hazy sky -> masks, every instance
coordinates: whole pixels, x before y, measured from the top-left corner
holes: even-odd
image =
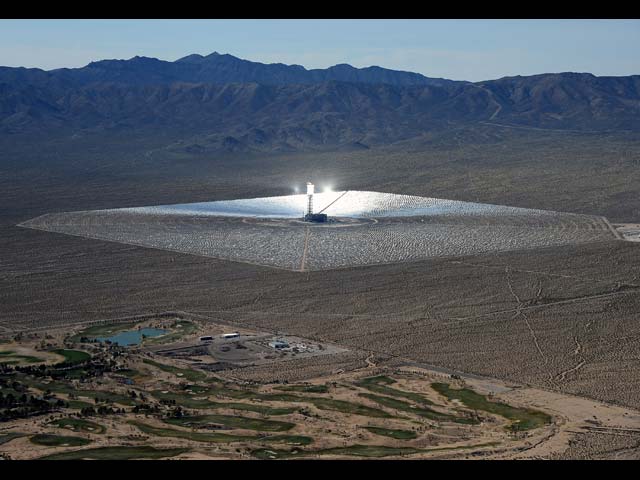
[[[0,65],[32,67],[47,69],[84,66],[91,61],[103,59],[126,59],[138,55],[173,61],[190,53],[208,54],[214,51],[265,63],[299,64],[309,68],[323,68],[340,63],[348,63],[358,67],[376,65],[388,68],[418,72],[431,77],[478,81],[505,76],[567,71],[590,72],[599,75],[623,75],[640,74],[640,20],[0,20]]]

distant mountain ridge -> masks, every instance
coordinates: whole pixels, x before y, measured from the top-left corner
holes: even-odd
[[[262,64],[215,53],[207,56],[190,55],[173,62],[143,57],[126,60],[102,60],[77,69],[46,70],[0,67],[0,134],[9,135],[18,133],[66,135],[70,132],[91,134],[122,129],[151,133],[165,131],[185,131],[185,141],[177,147],[195,153],[222,151],[290,151],[312,149],[364,148],[406,141],[448,128],[481,122],[529,128],[589,131],[616,130],[640,131],[640,76],[599,77],[586,73],[565,73],[510,77],[475,83],[429,78],[419,74],[374,67],[359,69],[344,64],[324,69],[308,70],[298,65]]]
[[[217,84],[236,83],[258,83],[268,85],[307,84],[322,83],[328,81],[339,81],[361,83],[383,83],[395,85],[441,85],[455,83],[451,80],[430,78],[417,73],[392,70],[375,66],[358,69],[347,64],[336,65],[325,69],[314,69],[308,70],[299,65],[287,65],[280,63],[267,64],[245,60],[231,55],[214,52],[206,56],[192,54],[172,62],[160,60],[155,58],[137,56],[127,60],[104,60],[92,62],[85,67],[69,69],[65,68],[46,71],[35,69],[27,69],[40,80],[57,80],[77,87],[97,82],[112,82],[136,85],[163,84],[176,82]]]

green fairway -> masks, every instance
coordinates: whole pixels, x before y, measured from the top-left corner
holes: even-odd
[[[442,383],[432,383],[432,388],[450,400],[460,400],[467,408],[483,411],[501,416],[512,421],[511,425],[508,428],[514,431],[521,431],[533,429],[543,426],[552,422],[552,417],[544,412],[529,409],[525,409],[513,407],[504,403],[491,401],[482,395],[469,389],[452,389],[448,384]]]
[[[279,386],[274,388],[282,391],[289,391],[307,393],[327,393],[329,388],[325,385],[289,385],[287,386]]]
[[[163,437],[168,437],[181,438],[201,442],[215,443],[248,442],[250,441],[274,443],[285,443],[295,445],[308,445],[314,441],[309,437],[294,435],[260,436],[237,435],[221,433],[205,433],[165,428],[156,427],[137,421],[129,421],[128,423],[134,426],[147,434]]]
[[[275,407],[270,407],[262,405],[233,402],[229,403],[221,402],[214,402],[210,401],[207,408],[216,409],[228,409],[244,411],[249,411],[258,413],[269,416],[274,416],[290,414],[299,410],[299,408],[293,407],[285,407],[281,408]]]
[[[259,399],[265,401],[276,401],[296,403],[308,403],[314,405],[317,409],[335,411],[351,414],[382,418],[389,418],[392,416],[385,411],[364,405],[341,400],[336,400],[329,398],[300,396],[286,393],[284,394],[254,394],[253,398]]]
[[[48,434],[38,434],[31,437],[30,440],[34,444],[46,446],[83,446],[91,443],[91,440],[79,437],[69,436],[63,436]]]
[[[22,363],[27,364],[42,363],[45,361],[41,358],[27,355],[16,354],[18,353],[8,350],[6,351],[0,351],[0,364],[17,364]]]
[[[73,430],[75,432],[82,432],[102,434],[107,430],[104,426],[87,420],[75,418],[63,418],[49,422],[53,425],[55,425],[61,428],[65,428]]]
[[[218,433],[205,433],[186,431],[174,429],[155,427],[141,422],[133,421],[127,422],[143,432],[154,436],[180,438],[201,442],[220,443],[226,443],[243,441],[252,439],[254,437],[248,436]]]
[[[78,390],[77,394],[91,399],[96,398],[101,402],[118,404],[123,405],[129,406],[133,406],[139,403],[127,395],[117,393],[113,392],[102,391],[94,390],[96,391],[86,390]]]
[[[69,408],[74,409],[81,410],[79,409],[90,407],[94,407],[96,403],[90,403],[86,401],[76,400],[68,400],[67,403],[69,404]]]
[[[418,453],[427,450],[422,450],[410,447],[393,447],[373,445],[353,445],[346,447],[340,447],[316,450],[312,451],[297,449],[287,450],[265,449],[256,449],[251,452],[256,458],[263,459],[280,459],[310,456],[333,455],[342,455],[357,456],[373,458],[378,458],[390,456],[406,455]]]
[[[229,409],[245,411],[251,411],[271,416],[283,415],[293,413],[299,409],[292,407],[284,408],[270,407],[262,405],[234,402],[218,402],[210,400],[206,398],[195,398],[185,393],[178,393],[174,392],[162,393],[162,391],[152,391],[153,396],[162,400],[175,400],[176,404],[184,407],[196,409]],[[206,388],[202,393],[209,392]]]
[[[54,393],[71,394],[81,397],[85,397],[91,401],[88,405],[82,400],[69,400],[71,408],[82,408],[86,406],[95,406],[94,398],[98,398],[99,400],[123,405],[132,406],[138,403],[126,395],[120,394],[113,392],[97,390],[83,390],[74,388],[72,385],[59,381],[50,381],[46,383],[22,374],[19,378],[21,382],[30,387],[43,391],[49,390]]]
[[[122,369],[114,372],[113,373],[114,375],[121,376],[131,379],[133,379],[137,377],[142,376],[142,374],[136,370],[130,369]]]
[[[406,447],[393,447],[373,445],[350,445],[352,446],[332,448],[320,450],[320,454],[325,455],[349,455],[376,458],[390,456],[404,455],[418,453],[422,450],[416,448]]]
[[[152,345],[169,343],[174,342],[197,331],[198,327],[192,322],[184,320],[179,320],[170,326],[172,332],[161,336],[150,338],[144,340],[145,345]]]
[[[52,350],[52,352],[63,356],[66,359],[60,363],[70,364],[76,364],[83,363],[91,359],[91,355],[86,352],[77,350],[61,349]]]
[[[480,422],[472,418],[452,415],[443,413],[424,407],[415,407],[408,403],[392,398],[373,394],[361,393],[360,396],[376,402],[384,406],[416,415],[433,420],[440,421],[449,421],[464,424],[476,424]]]
[[[311,453],[309,452],[298,449],[287,450],[271,449],[259,448],[261,449],[257,449],[251,450],[251,454],[255,457],[262,460],[271,459],[284,459],[289,458],[302,457]]]
[[[415,439],[417,436],[416,432],[408,430],[386,429],[388,428],[376,427],[371,426],[369,427],[363,427],[367,430],[375,434],[392,438],[397,439],[404,440]]]
[[[2,445],[11,441],[17,438],[19,438],[25,436],[25,434],[17,432],[10,432],[8,433],[0,434],[0,445]]]
[[[393,416],[382,410],[363,405],[340,400],[328,399],[313,397],[310,400],[313,405],[322,410],[332,410],[344,413],[366,416],[380,418],[389,418]]]
[[[381,458],[391,456],[402,456],[420,453],[442,452],[447,451],[464,450],[498,445],[500,442],[487,442],[489,443],[438,448],[422,449],[410,447],[392,447],[380,445],[353,445],[345,447],[338,447],[315,450],[304,450],[297,448],[289,450],[283,450],[264,448],[252,450],[251,454],[257,458],[262,459],[283,459],[299,457],[330,455],[343,455],[376,458]]]
[[[148,446],[137,446],[133,447],[125,446],[118,446],[114,447],[101,447],[69,452],[58,453],[39,458],[39,460],[81,460],[85,459],[92,460],[119,460],[142,459],[156,459],[173,457],[189,451],[187,448],[158,449]]]
[[[185,369],[163,364],[148,359],[144,359],[143,363],[150,365],[161,370],[175,375],[190,381],[202,381],[208,379],[207,375],[203,372],[190,369]]]
[[[380,376],[370,377],[360,380],[357,384],[362,387],[374,392],[394,397],[403,397],[414,401],[415,402],[430,405],[434,403],[422,395],[417,393],[404,391],[390,387],[396,381],[386,376]]]
[[[164,422],[174,425],[193,427],[202,427],[211,424],[218,424],[235,429],[247,429],[251,430],[280,432],[289,430],[295,426],[293,423],[236,416],[226,415],[201,415],[199,416],[190,416],[186,417],[165,419]]]
[[[314,442],[311,437],[298,435],[274,435],[272,436],[263,436],[256,438],[256,442],[280,443],[284,443],[292,445],[308,445]]]

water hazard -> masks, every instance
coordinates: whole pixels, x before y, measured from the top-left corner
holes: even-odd
[[[152,328],[144,328],[137,330],[132,330],[121,332],[109,337],[99,337],[95,339],[100,342],[108,342],[122,346],[139,345],[144,338],[150,338],[160,336],[166,334],[167,330]]]

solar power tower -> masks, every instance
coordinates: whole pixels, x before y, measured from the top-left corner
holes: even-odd
[[[314,184],[307,182],[307,189],[308,203],[307,216],[309,216],[313,215],[313,202],[314,188]]]
[[[307,212],[304,217],[304,220],[308,222],[321,223],[325,223],[328,219],[327,215],[322,213],[314,214],[313,211],[314,184],[307,182],[307,191],[308,203]]]

